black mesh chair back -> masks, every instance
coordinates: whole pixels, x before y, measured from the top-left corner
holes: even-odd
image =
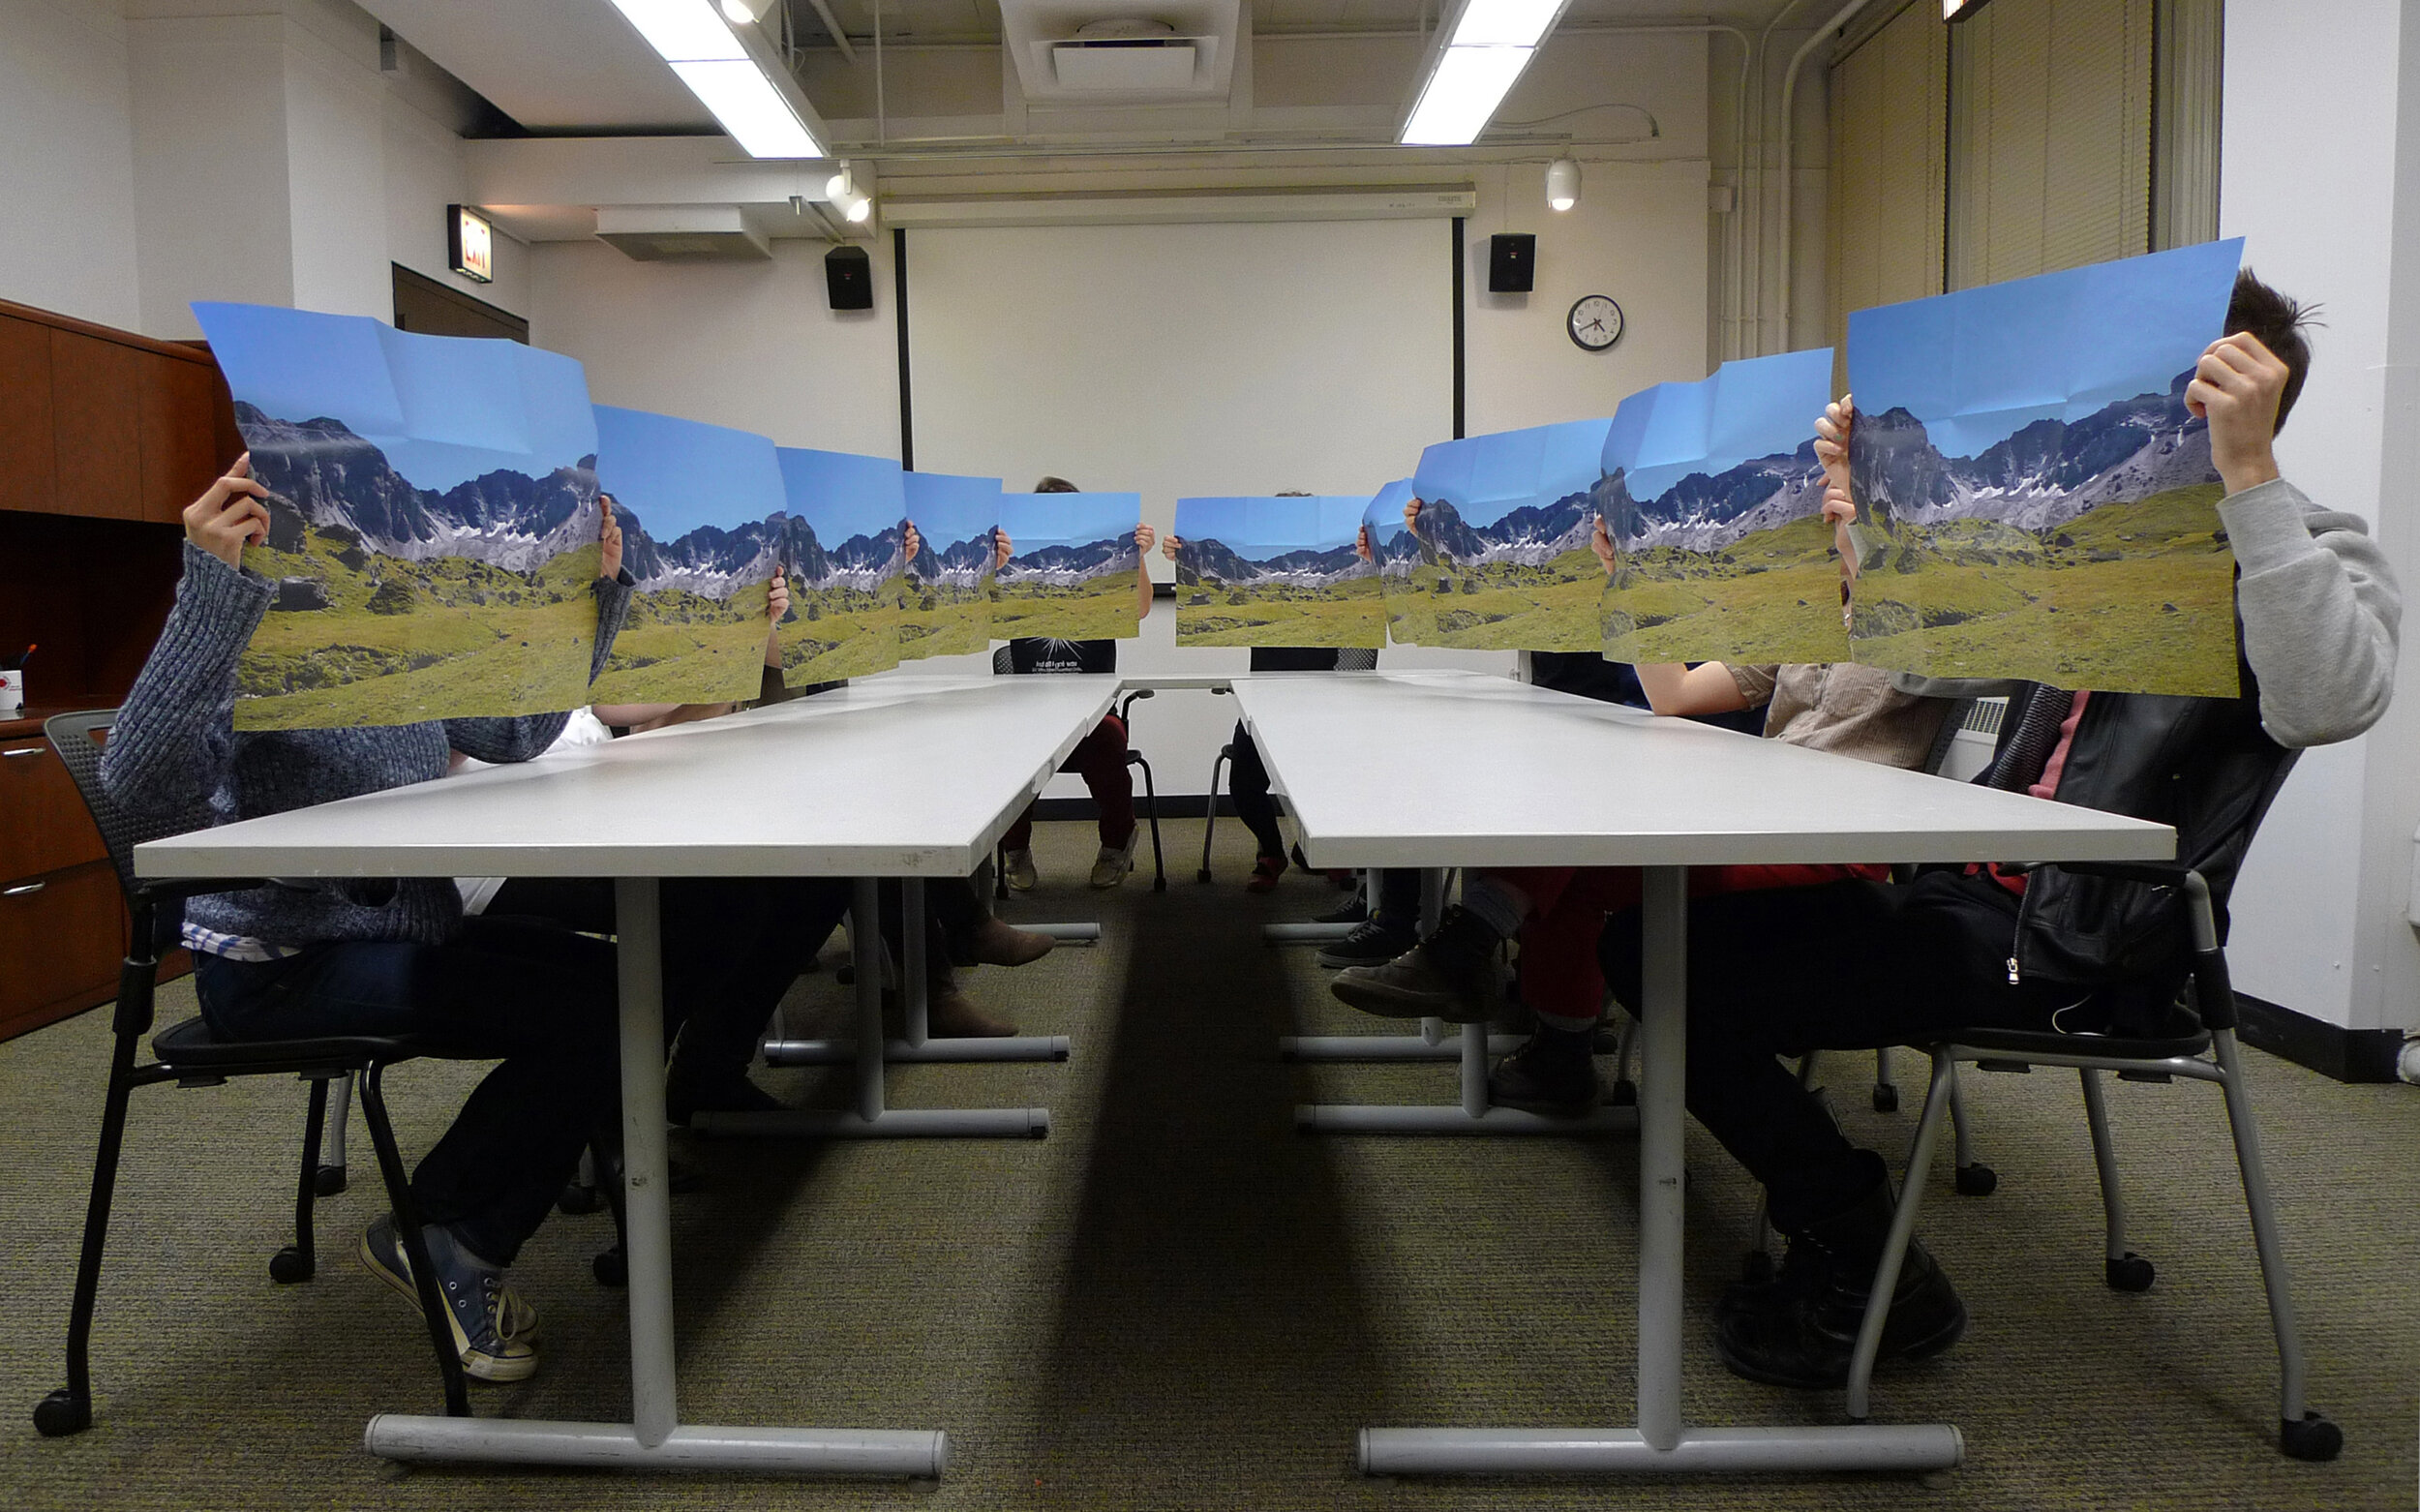
[[[138,814],[116,802],[101,782],[102,740],[116,723],[116,710],[65,713],[45,720],[45,735],[72,777],[103,839],[127,899],[132,924],[112,1022],[112,1059],[69,1326],[68,1384],[36,1404],[34,1422],[45,1437],[76,1434],[90,1425],[89,1343],[131,1092],[137,1087],[170,1080],[184,1086],[218,1085],[234,1076],[277,1074],[301,1077],[310,1088],[295,1214],[296,1241],[272,1256],[269,1274],[282,1285],[307,1281],[316,1271],[312,1215],[323,1180],[318,1163],[330,1083],[354,1078],[442,1374],[447,1412],[469,1415],[462,1365],[424,1243],[378,1081],[384,1067],[421,1053],[409,1040],[347,1037],[300,1041],[229,1043],[216,1039],[197,1016],[152,1038],[153,1062],[137,1065],[137,1045],[153,1024],[155,987],[161,956],[174,940],[184,898],[244,885],[235,880],[147,882],[134,875],[133,853],[138,844],[209,827],[215,818],[205,804],[159,817]]]

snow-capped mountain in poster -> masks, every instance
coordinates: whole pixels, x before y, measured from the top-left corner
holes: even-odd
[[[1441,442],[1427,447],[1411,484],[1416,511],[1409,524],[1437,576],[1429,582],[1434,622],[1422,644],[1467,649],[1593,650],[1601,644],[1597,608],[1603,572],[1590,547],[1608,420],[1586,420]]]
[[[1376,566],[1357,552],[1368,501],[1357,496],[1181,498],[1176,505],[1177,643],[1181,646],[1379,647],[1385,634]]]

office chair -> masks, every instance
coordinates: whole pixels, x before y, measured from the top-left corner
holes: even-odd
[[[137,844],[210,826],[206,807],[157,819],[131,813],[113,801],[99,782],[101,741],[117,716],[113,710],[60,714],[45,721],[45,732],[95,820],[125,895],[132,925],[112,1022],[114,1044],[69,1327],[67,1385],[45,1396],[33,1412],[43,1436],[71,1436],[91,1426],[89,1342],[131,1091],[170,1080],[182,1087],[216,1086],[235,1076],[293,1075],[311,1084],[295,1205],[295,1241],[271,1257],[269,1275],[280,1284],[299,1284],[315,1274],[314,1201],[321,1192],[320,1151],[330,1082],[353,1077],[439,1365],[447,1414],[469,1415],[465,1380],[381,1092],[384,1068],[428,1052],[409,1038],[341,1037],[232,1043],[216,1040],[198,1016],[151,1037],[152,1063],[137,1065],[137,1042],[152,1028],[156,977],[162,950],[177,939],[184,898],[251,885],[234,879],[147,882],[134,876],[131,854]]]
[[[1154,892],[1165,892],[1166,881],[1156,796],[1156,784],[1151,767],[1132,741],[1132,708],[1135,702],[1155,697],[1155,691],[1147,688],[1131,691],[1118,707],[1117,715],[1129,731],[1125,764],[1139,769],[1144,779],[1145,797],[1143,810],[1150,831],[1154,862]],[[1005,849],[995,844],[994,859],[994,897],[1005,902],[1010,896]],[[994,675],[1011,675],[1012,666],[1009,649],[1003,646],[993,651]]]

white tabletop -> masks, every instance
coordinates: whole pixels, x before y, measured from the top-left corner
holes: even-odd
[[[1119,686],[1116,676],[983,677],[885,678],[793,702],[137,846],[136,869],[144,877],[631,876],[757,875],[936,877],[968,875],[1064,759],[1108,710]]]
[[[1260,675],[1235,680],[1233,692],[1264,761],[1302,825],[1307,859],[1325,867],[1679,864],[2167,860],[2175,837],[2168,827],[1864,762],[1493,678],[1453,671]]]

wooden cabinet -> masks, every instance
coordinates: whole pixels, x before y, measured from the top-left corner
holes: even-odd
[[[140,517],[141,424],[138,395],[148,355],[118,343],[55,328],[50,334],[54,483],[47,499],[33,506],[49,512],[120,519]]]
[[[0,887],[106,859],[106,848],[65,766],[44,739],[0,741]]]
[[[35,1028],[114,997],[125,930],[123,900],[113,871],[106,861],[48,875],[0,885],[0,1038]]]
[[[33,322],[0,317],[0,510],[45,509],[52,483],[54,443],[50,380],[49,328]]]

